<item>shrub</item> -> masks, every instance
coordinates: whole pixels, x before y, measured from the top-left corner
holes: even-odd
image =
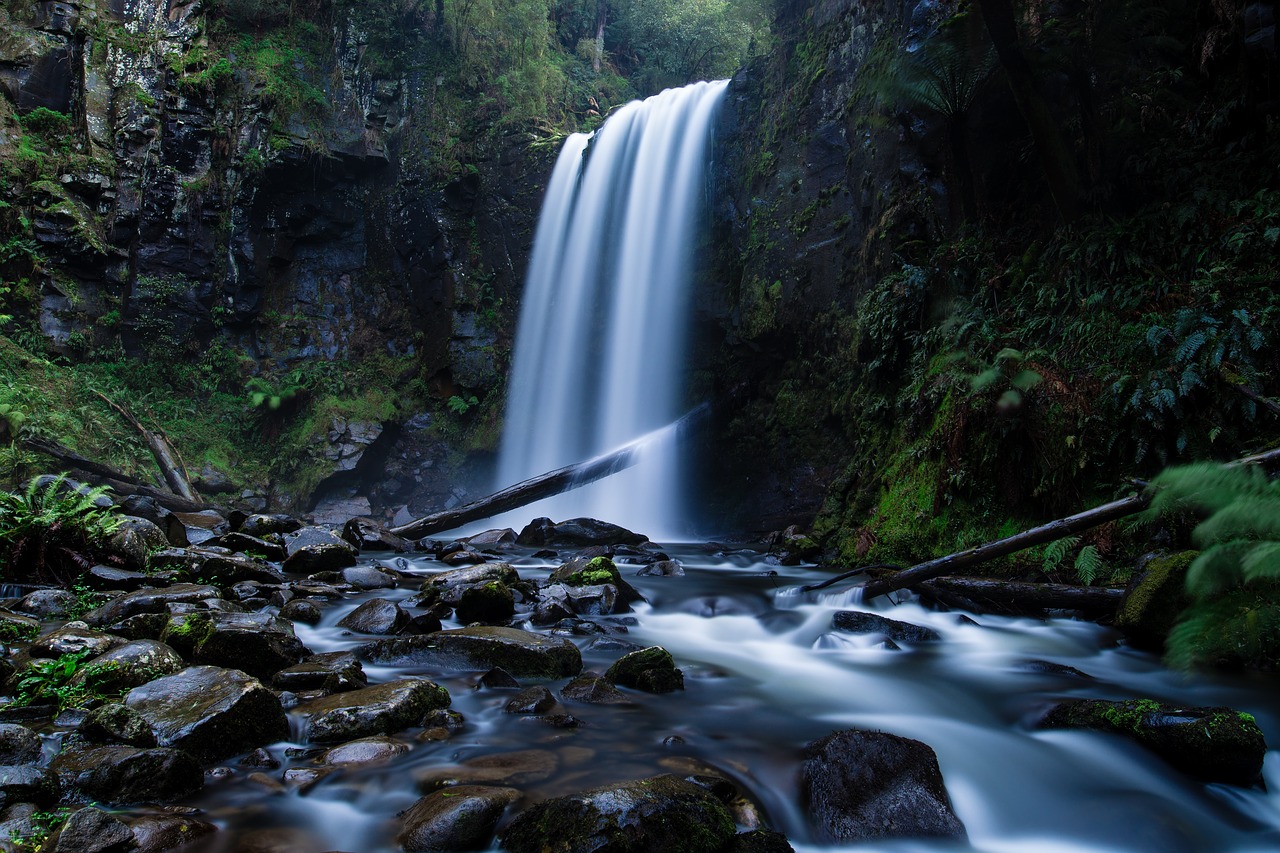
[[[53,477],[34,477],[20,492],[0,493],[0,556],[16,577],[10,576],[6,581],[40,578],[65,581],[87,566],[86,554],[98,549],[122,522],[113,505],[99,506],[99,500],[110,490],[106,487],[86,488],[67,479],[66,473]]]

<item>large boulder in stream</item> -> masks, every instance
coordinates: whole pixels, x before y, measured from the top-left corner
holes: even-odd
[[[248,613],[216,611],[197,611],[192,613],[172,617],[160,638],[196,663],[236,668],[258,678],[268,678],[275,673],[304,659],[310,652],[295,635],[291,621],[260,612]]]
[[[908,837],[966,838],[965,828],[952,809],[935,753],[925,743],[883,732],[851,729],[834,733],[806,746],[800,773],[800,786],[803,805],[814,827],[816,840],[841,843],[877,838]]]
[[[535,519],[522,530],[517,539],[518,544],[531,547],[583,547],[597,545],[639,545],[648,541],[647,537],[613,524],[590,518],[576,518],[557,523],[545,517]]]
[[[403,814],[404,828],[396,839],[406,853],[434,853],[458,850],[482,850],[489,847],[497,824],[509,805],[521,796],[521,792],[515,788],[471,785],[459,785],[425,795]]]
[[[340,742],[381,734],[394,734],[410,726],[419,724],[429,712],[449,706],[451,699],[447,691],[432,682],[420,679],[402,679],[356,690],[338,693],[307,704],[299,709],[307,718],[307,734],[314,742]]]
[[[857,634],[880,634],[891,640],[910,644],[935,641],[941,638],[938,632],[930,628],[887,618],[873,613],[858,611],[840,611],[833,615],[832,628],[838,631]]]
[[[675,666],[673,658],[669,652],[657,645],[628,653],[613,663],[603,677],[608,682],[652,693],[667,693],[684,689],[683,672]]]
[[[1260,777],[1263,759],[1267,749],[1263,734],[1252,715],[1221,707],[1179,707],[1144,699],[1117,701],[1084,699],[1061,702],[1038,722],[1038,728],[1096,730],[1125,737],[1149,749],[1171,765],[1198,779],[1244,785],[1254,784]]]
[[[199,790],[203,784],[203,774],[199,763],[186,751],[170,748],[143,749],[125,745],[73,745],[63,750],[51,763],[51,769],[57,774],[64,789],[73,790],[90,799],[113,805],[153,801],[164,802],[183,798]]]
[[[610,853],[648,853],[652,851],[680,851],[684,853],[719,853],[735,834],[735,822],[724,805],[709,790],[672,774],[597,788],[576,794],[542,801],[516,816],[500,834],[501,847],[511,853],[593,853],[606,850]]]
[[[183,583],[160,589],[142,589],[117,598],[86,614],[84,621],[93,627],[107,627],[137,614],[165,612],[169,604],[198,603],[208,599],[217,599],[223,597],[218,588],[210,585]]]
[[[457,618],[463,622],[506,623],[514,613],[515,598],[512,589],[521,582],[519,575],[509,564],[502,562],[487,562],[440,573],[427,579],[421,586],[420,603],[425,606],[444,604],[456,610]]]
[[[357,564],[358,549],[325,527],[304,527],[284,536],[284,546],[288,555],[283,566],[286,572],[305,574],[339,570]]]
[[[1126,590],[1115,619],[1115,627],[1123,632],[1130,643],[1136,647],[1156,652],[1163,652],[1166,639],[1191,600],[1186,592],[1186,577],[1190,565],[1198,555],[1198,551],[1186,551],[1181,553],[1153,557],[1146,562],[1141,573]]]
[[[125,697],[125,704],[140,714],[152,728],[160,745],[182,748],[204,762],[215,761],[266,744],[285,739],[289,732],[288,722],[278,697],[258,681],[242,671],[211,666],[194,666],[134,689]]]
[[[354,651],[362,660],[381,665],[416,666],[433,667],[446,671],[472,670],[484,672],[498,666],[517,678],[531,677],[552,679],[576,676],[582,669],[581,653],[573,643],[563,638],[546,636],[508,627],[474,626],[437,632],[432,634],[375,641],[358,647]]]

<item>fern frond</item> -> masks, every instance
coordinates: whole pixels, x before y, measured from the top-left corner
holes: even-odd
[[[1220,508],[1196,528],[1193,536],[1199,545],[1205,545],[1232,540],[1280,540],[1280,495],[1262,494],[1238,499]]]
[[[1167,641],[1166,663],[1173,667],[1184,669],[1218,665],[1237,665],[1243,662],[1274,666],[1280,663],[1280,605],[1251,591],[1241,591],[1213,601],[1193,605],[1171,632]]]
[[[1246,582],[1280,581],[1280,542],[1272,541],[1255,543],[1241,558],[1241,564],[1242,572]]]
[[[1077,555],[1074,568],[1079,579],[1087,586],[1091,585],[1103,572],[1105,564],[1096,546],[1087,544]]]
[[[1251,542],[1230,542],[1210,547],[1203,551],[1192,563],[1188,569],[1186,584],[1186,591],[1194,597],[1204,599],[1220,594],[1242,584],[1245,580],[1241,560],[1253,546]]]
[[[1072,535],[1055,541],[1045,546],[1043,564],[1046,571],[1051,571],[1061,564],[1066,555],[1072,551],[1079,543],[1081,537]]]
[[[1177,349],[1175,353],[1175,360],[1184,363],[1190,362],[1204,345],[1207,341],[1207,337],[1204,332],[1198,331],[1186,338]]]

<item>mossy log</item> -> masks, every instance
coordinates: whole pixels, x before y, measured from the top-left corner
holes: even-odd
[[[957,595],[976,606],[979,611],[1021,615],[1048,609],[1077,610],[1093,616],[1115,613],[1125,593],[1120,589],[1045,583],[1031,583],[979,578],[940,577],[921,584],[916,588],[925,593],[942,593],[943,597]]]

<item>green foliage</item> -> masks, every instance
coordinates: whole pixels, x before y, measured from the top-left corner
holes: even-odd
[[[479,401],[477,397],[473,395],[466,398],[458,395],[453,395],[448,399],[447,404],[448,409],[452,412],[459,415],[465,414],[472,408],[478,405]]]
[[[289,411],[307,390],[305,377],[301,369],[295,369],[274,380],[263,377],[251,377],[246,384],[246,388],[251,406],[272,413],[283,413]]]
[[[90,649],[61,655],[56,659],[36,659],[31,661],[27,669],[17,677],[14,698],[10,705],[19,707],[51,701],[61,710],[72,707],[83,707],[122,692],[103,688],[111,683],[120,667],[118,662],[110,661],[100,664],[83,665],[94,654]]]
[[[970,11],[949,19],[915,49],[898,53],[893,60],[879,67],[864,83],[872,89],[886,107],[893,109],[923,108],[953,119],[967,115],[983,87],[996,68],[996,55],[979,15]]]
[[[30,577],[63,561],[61,555],[91,550],[100,545],[119,527],[121,520],[114,505],[98,506],[96,501],[110,491],[106,486],[81,491],[70,487],[65,472],[46,482],[34,477],[23,490],[14,493],[0,492],[0,556],[23,577]]]
[[[8,839],[16,853],[40,853],[57,830],[63,825],[73,812],[68,807],[60,807],[53,811],[36,811],[30,816],[31,832],[25,835],[16,832],[12,833]]]
[[[1169,662],[1183,668],[1220,664],[1271,666],[1280,663],[1280,484],[1255,467],[1201,463],[1168,469],[1152,481],[1152,517],[1190,510],[1208,514],[1193,531],[1193,538],[1202,549],[1187,571],[1187,591],[1193,602],[1168,639]]]

